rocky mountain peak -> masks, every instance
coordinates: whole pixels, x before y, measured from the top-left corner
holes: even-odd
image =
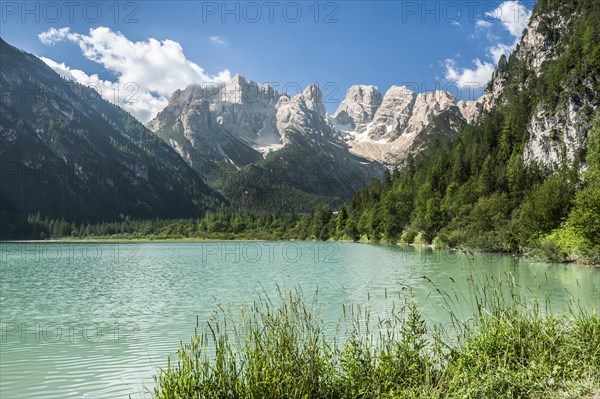
[[[384,101],[387,98],[389,102],[392,99],[401,99],[404,97],[412,97],[415,93],[407,87],[403,85],[401,86],[396,85],[392,85],[386,92],[384,96]]]
[[[460,101],[450,93],[440,90],[433,92],[416,93],[406,86],[390,86],[382,99],[378,89],[373,86],[353,86],[348,90],[346,98],[331,119],[333,124],[344,133],[352,150],[356,155],[380,162],[395,164],[401,163],[409,155],[413,155],[427,148],[428,140],[453,140],[458,132],[467,122],[471,122],[479,115],[481,108],[479,101]],[[432,129],[426,130],[435,119],[447,111],[454,115],[451,123],[446,124],[448,132],[442,132],[439,128],[435,129],[435,135],[431,135]]]
[[[225,161],[238,166],[261,157],[262,150],[277,145],[282,141],[276,126],[276,107],[280,100],[280,95],[269,85],[259,84],[238,74],[226,83],[214,84],[192,85],[174,93],[167,107],[146,125],[168,142],[186,159],[194,159],[193,154],[201,154],[195,158],[200,162],[207,160]]]
[[[288,94],[285,93],[280,96],[276,106],[277,110],[279,108],[290,101],[290,98]]]
[[[319,87],[315,84],[311,84],[304,90],[301,96],[306,106],[309,110],[317,112],[320,116],[325,116],[325,109],[323,101],[322,93]]]
[[[283,139],[284,144],[289,142],[290,139],[289,132],[300,133],[302,136],[314,138],[319,137],[330,137],[333,132],[332,127],[327,120],[321,91],[317,85],[311,83],[302,93],[295,96],[290,99],[287,96],[279,101],[276,115],[277,127]]]
[[[235,103],[240,103],[244,102],[246,95],[246,91],[248,84],[245,78],[244,78],[237,73],[231,80],[225,83],[224,87],[217,91],[221,93],[220,101],[224,102]]]
[[[381,105],[375,114],[372,122],[368,129],[368,137],[374,140],[385,140],[390,141],[396,139],[403,133],[407,126],[410,119],[416,98],[416,94],[405,86],[394,86],[390,87],[384,96]]]
[[[205,94],[207,98],[224,103],[234,103],[242,104],[265,103],[274,104],[277,102],[279,95],[271,86],[264,84],[259,84],[240,75],[236,74],[232,79],[224,84],[216,86],[212,85],[211,89],[209,84]]]
[[[246,84],[247,82],[246,78],[241,75],[237,73],[231,78],[230,82],[235,82],[239,84]]]
[[[381,106],[382,98],[381,92],[376,86],[368,85],[353,85],[348,90],[345,98],[332,116],[333,123],[342,130],[351,131],[356,131],[361,133],[366,129],[366,125],[372,121],[376,111]]]
[[[227,132],[263,155],[291,142],[295,136],[311,140],[323,141],[340,139],[351,146],[355,154],[375,161],[400,162],[416,136],[441,113],[454,106],[462,120],[472,121],[481,109],[477,102],[464,102],[443,91],[416,93],[405,86],[391,86],[383,96],[379,89],[372,85],[354,85],[347,90],[346,97],[332,116],[327,116],[321,91],[316,84],[311,84],[300,93],[292,97],[286,94],[279,94],[269,85],[256,83],[238,74],[229,81],[209,90],[198,86],[191,86],[174,94],[169,104],[148,126],[155,131],[164,130],[176,132],[183,141],[180,148],[188,144],[200,152],[199,144],[208,142],[204,137],[210,133],[211,140],[219,140],[219,135],[214,134],[215,129]],[[452,124],[452,129],[460,129],[459,124]],[[421,139],[421,149],[426,146]],[[227,156],[231,161],[235,156]],[[169,135],[162,131],[161,135]]]

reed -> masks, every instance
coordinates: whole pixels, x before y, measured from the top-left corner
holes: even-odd
[[[520,295],[517,283],[508,275],[504,281],[486,277],[473,279],[470,292],[460,297],[448,298],[447,309],[452,324],[451,333],[425,320],[415,302],[394,306],[386,317],[372,320],[368,309],[344,307],[343,315],[332,332],[319,317],[318,294],[307,300],[299,288],[285,294],[278,290],[275,301],[263,294],[251,305],[238,308],[218,308],[212,316],[177,353],[177,359],[169,360],[168,366],[158,372],[153,393],[156,398],[475,398],[582,398],[600,394],[600,319],[597,314],[573,305],[559,314],[550,314],[548,300],[542,307],[537,299],[527,301]],[[464,320],[454,314],[453,303],[458,300],[472,303],[473,316]]]

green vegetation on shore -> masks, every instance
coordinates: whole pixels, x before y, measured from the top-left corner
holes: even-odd
[[[469,300],[473,303],[473,319],[462,322],[448,309],[453,326],[451,333],[428,323],[413,302],[395,308],[384,319],[370,320],[369,311],[345,308],[343,317],[335,329],[328,328],[319,317],[317,300],[306,301],[299,290],[280,296],[274,302],[265,295],[251,305],[236,310],[219,308],[187,344],[182,344],[177,355],[156,377],[154,395],[157,399],[180,398],[395,398],[585,398],[600,394],[600,316],[574,307],[559,315],[546,315],[537,301],[527,302],[518,295],[514,281],[508,287],[489,277],[482,285],[473,284]]]

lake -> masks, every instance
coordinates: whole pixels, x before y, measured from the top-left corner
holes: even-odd
[[[502,280],[512,273],[524,295],[551,300],[551,312],[561,311],[571,300],[590,310],[600,305],[600,270],[573,265],[536,263],[498,254],[465,254],[460,251],[439,251],[396,246],[342,243],[286,242],[187,242],[165,243],[0,243],[0,387],[0,398],[135,398],[149,397],[143,387],[152,387],[156,367],[166,366],[167,356],[176,352],[180,341],[188,341],[198,320],[206,320],[217,305],[232,306],[251,301],[264,294],[276,297],[278,286],[284,293],[300,286],[308,299],[317,291],[325,324],[334,326],[342,314],[342,305],[368,306],[373,316],[386,314],[393,302],[417,300],[427,319],[445,325],[450,322],[444,309],[447,299],[469,297],[469,279],[481,280],[490,274]],[[469,318],[471,311],[464,300],[454,305],[462,318]]]

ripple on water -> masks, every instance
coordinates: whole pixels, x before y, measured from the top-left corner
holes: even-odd
[[[323,320],[331,326],[341,317],[342,304],[369,305],[373,317],[386,315],[393,301],[417,300],[429,318],[443,324],[449,323],[441,308],[445,297],[436,291],[435,287],[458,298],[468,294],[467,279],[474,274],[477,279],[489,273],[501,278],[507,272],[513,273],[523,287],[539,289],[553,297],[554,309],[560,309],[574,294],[587,308],[600,302],[600,271],[573,266],[538,264],[500,256],[492,262],[481,257],[471,260],[446,252],[418,251],[391,246],[373,245],[335,244],[333,257],[330,247],[318,247],[333,244],[293,243],[301,255],[292,262],[286,261],[281,250],[285,244],[261,243],[263,256],[257,261],[249,262],[231,255],[207,257],[207,249],[221,243],[153,243],[135,245],[136,257],[115,260],[121,244],[101,244],[100,256],[92,261],[74,244],[51,244],[70,256],[61,261],[45,262],[30,257],[36,248],[26,247],[23,256],[5,256],[0,264],[0,319],[3,324],[3,338],[0,342],[0,398],[128,398],[147,398],[144,387],[152,387],[155,369],[166,365],[167,355],[175,353],[181,340],[186,341],[194,330],[197,316],[204,321],[217,302],[223,305],[252,301],[263,289],[273,298],[278,285],[284,292],[299,286],[309,298],[318,287]],[[469,310],[464,307],[458,310],[467,317]],[[58,339],[55,334],[57,327],[62,331]],[[25,335],[20,334],[24,322]]]

